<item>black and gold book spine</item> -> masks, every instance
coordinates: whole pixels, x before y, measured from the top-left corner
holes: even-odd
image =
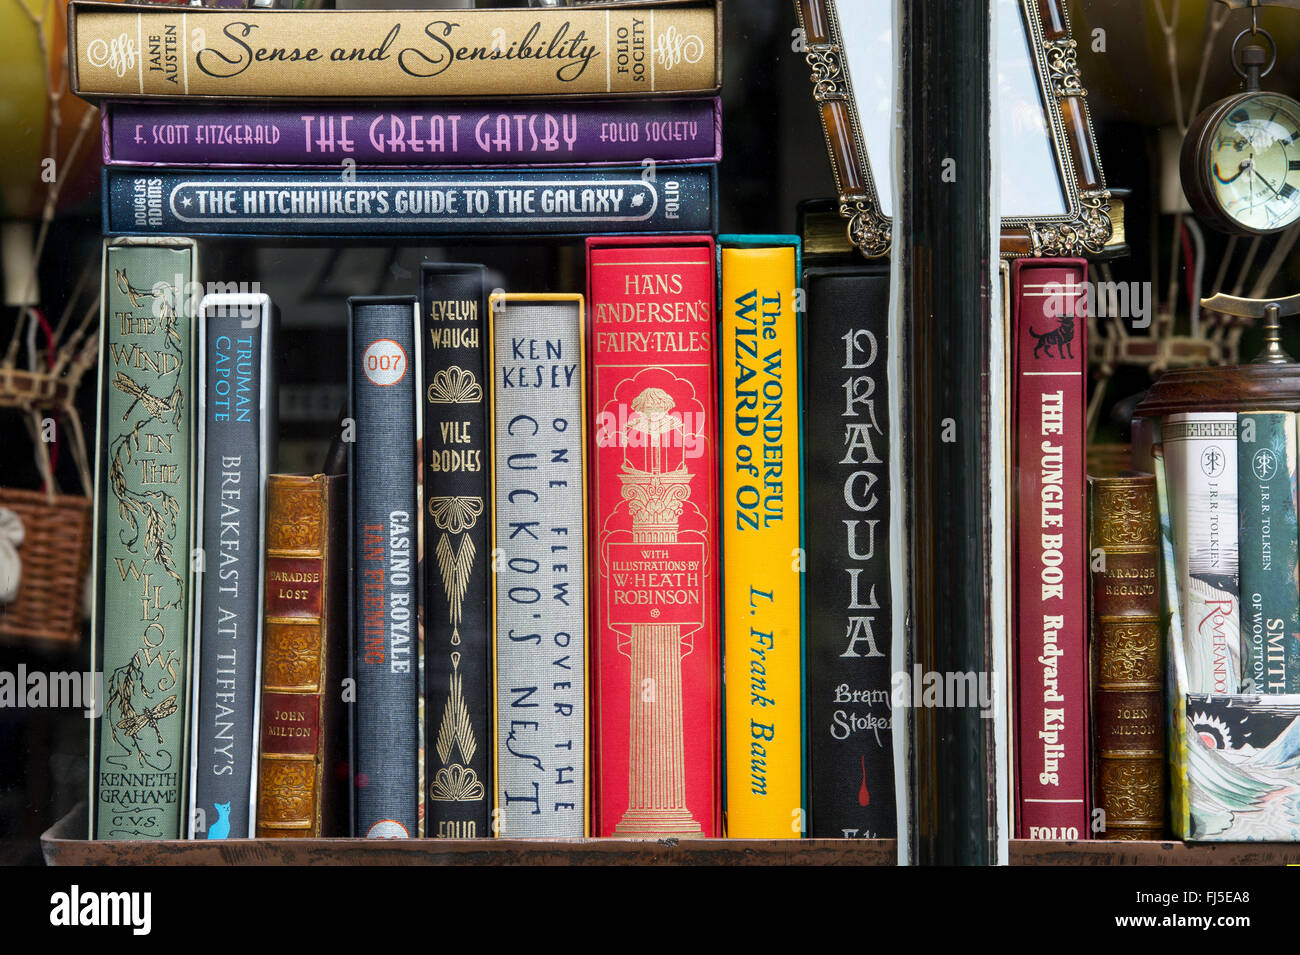
[[[804,269],[808,314],[804,327],[804,448],[806,713],[808,766],[809,836],[816,838],[893,838],[896,834],[890,667],[891,625],[889,428],[890,385],[886,377],[889,267],[863,266]]]
[[[423,520],[425,575],[424,611],[426,702],[426,834],[440,838],[489,837],[491,777],[491,630],[488,601],[490,551],[483,330],[486,318],[486,283],[483,265],[426,262],[422,270],[422,322],[424,375]]]

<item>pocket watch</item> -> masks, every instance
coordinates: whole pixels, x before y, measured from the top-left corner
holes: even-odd
[[[1270,66],[1263,68],[1266,50],[1253,43],[1242,50],[1242,67],[1238,67],[1234,53],[1233,65],[1246,80],[1246,90],[1212,104],[1193,120],[1183,143],[1180,166],[1183,189],[1195,213],[1224,232],[1255,235],[1277,233],[1300,220],[1300,102],[1279,92],[1259,90],[1259,79],[1270,71],[1278,56],[1275,43]],[[1274,40],[1262,30],[1244,30],[1233,43],[1234,48],[1245,35],[1256,32]]]

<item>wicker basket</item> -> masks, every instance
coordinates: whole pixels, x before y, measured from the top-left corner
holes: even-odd
[[[22,521],[25,536],[18,548],[22,569],[18,593],[14,602],[0,605],[0,635],[73,644],[79,641],[83,632],[82,618],[83,596],[91,549],[92,517],[91,500],[86,496],[48,495],[39,491],[0,487],[0,506],[14,511]]]

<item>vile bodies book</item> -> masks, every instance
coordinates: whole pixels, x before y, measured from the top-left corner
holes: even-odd
[[[587,246],[590,317],[591,413],[590,547],[593,564],[593,735],[596,784],[593,834],[600,836],[717,837],[721,830],[720,644],[719,640],[715,281],[713,239],[703,236],[678,239],[590,239]]]
[[[1074,259],[1019,260],[1013,265],[1015,375],[1016,587],[1016,686],[1017,832],[1022,839],[1081,839],[1089,836],[1088,787],[1087,613],[1084,398],[1085,392],[1086,262]]]

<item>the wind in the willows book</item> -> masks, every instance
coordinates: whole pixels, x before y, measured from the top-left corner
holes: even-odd
[[[96,495],[95,598],[92,667],[103,675],[102,715],[91,723],[92,790],[91,833],[98,839],[175,839],[181,835],[184,800],[187,686],[192,605],[191,516],[193,484],[193,316],[196,249],[192,240],[108,242],[104,246]]]

